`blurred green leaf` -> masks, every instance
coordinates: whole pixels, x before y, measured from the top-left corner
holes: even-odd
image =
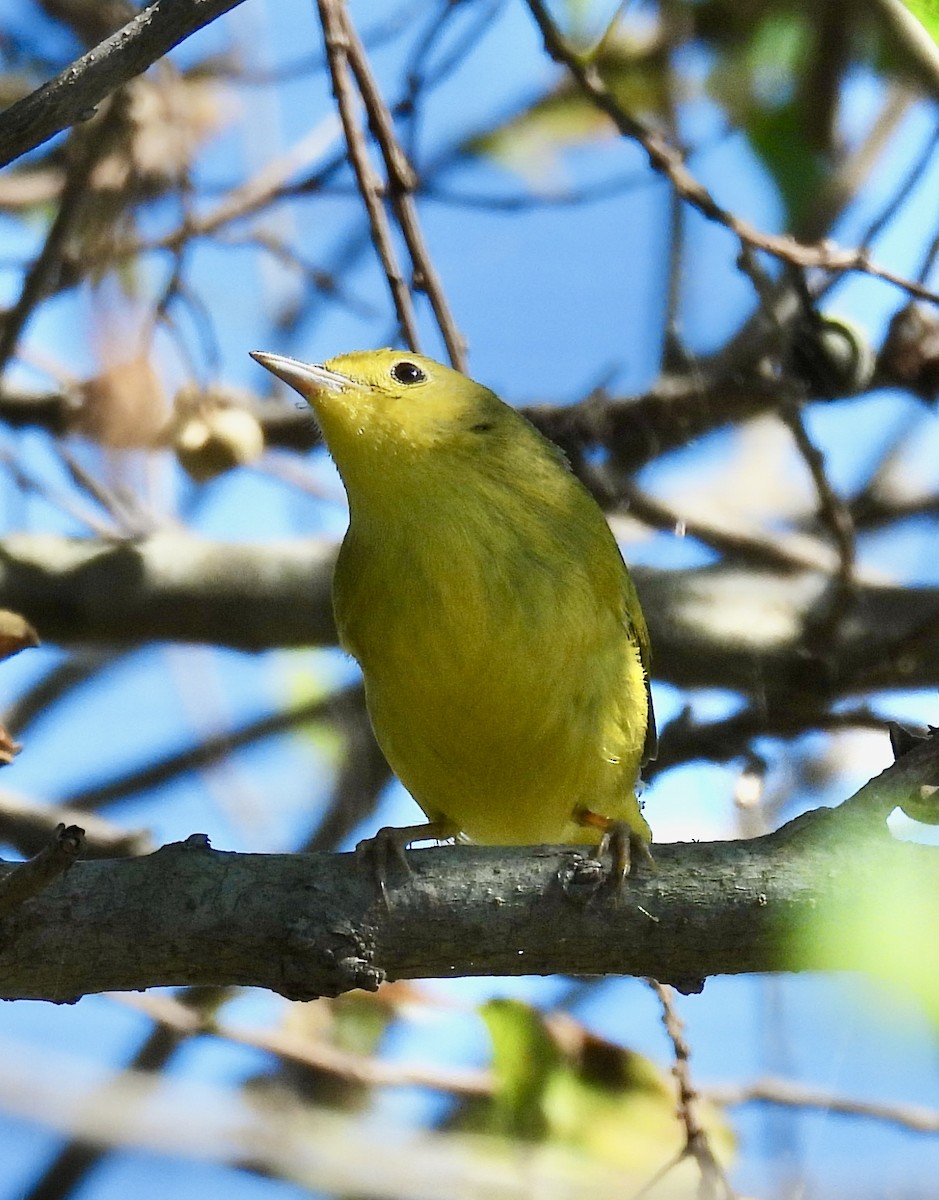
[[[904,0],[904,4],[910,12],[924,27],[935,41],[939,42],[939,0]]]
[[[685,1132],[676,1114],[676,1090],[672,1075],[641,1054],[589,1034],[577,1021],[556,1014],[549,1018],[517,1001],[497,1000],[487,1003],[481,1011],[493,1041],[493,1070],[497,1089],[486,1110],[477,1103],[472,1113],[473,1129],[554,1144],[639,1175],[650,1174],[682,1153]],[[717,1155],[729,1159],[735,1142],[722,1113],[703,1103],[699,1109]]]
[[[372,993],[354,991],[331,1000],[333,1023],[333,1041],[339,1048],[362,1055],[373,1055],[396,1015],[394,1007]]]
[[[535,184],[557,171],[562,152],[573,147],[618,136],[611,122],[566,76],[556,87],[494,129],[469,140],[464,148],[470,153],[496,160]],[[635,117],[660,121],[666,113],[668,78],[658,44],[647,40],[640,42],[621,35],[609,37],[597,52],[594,62],[604,82],[624,111]]]
[[[918,867],[912,861],[903,875],[892,871],[868,872],[867,886],[847,897],[818,906],[811,920],[801,925],[792,935],[794,949],[801,958],[831,969],[833,965],[863,972],[919,1002],[931,1020],[939,1024],[939,848],[925,848]],[[873,860],[865,854],[859,861],[869,863]],[[852,846],[846,845],[845,854],[852,854]]]
[[[786,209],[786,223],[788,228],[797,227],[803,215],[817,195],[827,173],[827,169],[823,156],[815,153],[806,145],[804,120],[800,105],[793,103],[777,109],[754,114],[747,128],[751,145],[770,172],[778,188]]]
[[[333,689],[334,681],[325,675],[323,655],[318,651],[299,650],[284,653],[278,661],[283,668],[287,707],[294,708],[304,707],[312,702],[325,699]],[[331,721],[305,721],[294,726],[292,734],[299,744],[305,744],[332,766],[338,765],[342,761],[344,742],[341,733]]]
[[[551,1076],[562,1069],[562,1060],[537,1011],[518,1002],[507,1000],[493,1000],[482,1007],[481,1014],[488,1028],[493,1045],[492,1068],[496,1081],[492,1131],[505,1135],[532,1139],[546,1137],[547,1125],[543,1109],[543,1099]]]
[[[816,196],[829,168],[824,155],[814,152],[807,136],[805,100],[798,86],[810,49],[812,30],[803,13],[782,8],[768,13],[751,28],[749,39],[728,46],[717,60],[708,82],[709,93],[725,107],[732,125],[741,129],[775,181],[786,210],[787,227],[795,227]]]

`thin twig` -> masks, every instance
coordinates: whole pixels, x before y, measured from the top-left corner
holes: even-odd
[[[303,162],[304,156],[313,157],[322,150],[329,130],[327,122],[303,138],[272,163],[268,163],[251,179],[230,189],[212,210],[204,214],[188,213],[178,225],[167,233],[149,237],[129,237],[115,242],[109,250],[108,264],[132,260],[141,255],[163,251],[176,251],[197,236],[209,237],[259,212],[266,211],[276,204],[300,196],[325,193],[328,182],[347,161],[344,150],[334,154],[312,174],[297,182],[288,182],[289,178]],[[92,256],[85,260],[90,267],[99,266],[99,260]]]
[[[788,740],[802,737],[807,729],[830,732],[862,729],[879,732],[887,730],[889,718],[865,706],[835,711],[806,711],[805,707],[789,707],[773,706],[770,710],[750,708],[723,720],[704,722],[694,720],[689,709],[682,711],[660,731],[658,759],[644,767],[643,776],[647,783],[657,775],[680,764],[699,759],[715,762],[727,762],[750,755],[752,741],[758,737]]]
[[[0,113],[0,167],[6,165],[72,124],[85,120],[109,94],[144,70],[193,33],[237,5],[242,0],[156,0],[113,34],[67,67],[54,78]]]
[[[832,582],[828,603],[824,610],[812,620],[806,632],[808,642],[815,648],[828,646],[853,598],[856,585],[854,570],[856,556],[853,523],[849,507],[837,494],[828,478],[824,456],[812,440],[803,420],[802,405],[806,389],[802,386],[802,395],[796,396],[781,388],[776,408],[780,418],[790,431],[798,451],[807,466],[817,494],[819,517],[830,532],[838,558],[838,567]],[[782,361],[790,354],[793,337],[793,323],[803,314],[807,320],[818,319],[802,270],[790,267],[788,285],[802,312],[783,322],[773,304],[778,287],[762,267],[750,246],[744,244],[738,259],[739,268],[748,276],[761,302],[775,340],[775,357]]]
[[[317,52],[268,68],[247,67],[240,62],[220,63],[215,68],[218,78],[228,78],[239,86],[265,88],[325,70],[327,66],[326,54]],[[366,45],[373,50],[395,41],[422,15],[425,5],[424,0],[414,0],[410,3],[396,7],[388,16],[383,16],[364,32],[363,39]]]
[[[110,780],[77,791],[63,800],[69,807],[81,812],[94,811],[125,797],[155,788],[189,771],[200,770],[224,759],[236,750],[313,721],[342,720],[350,707],[354,708],[363,702],[361,688],[355,685],[338,693],[249,721],[232,730],[204,738],[196,744],[158,758],[142,767],[134,768]]]
[[[33,857],[16,865],[0,878],[0,920],[29,899],[37,895],[73,864],[82,848],[84,840],[84,830],[76,825],[67,826],[60,822],[48,844]]]
[[[15,848],[20,855],[29,856],[38,853],[54,835],[60,823],[68,826],[79,825],[84,831],[83,854],[85,858],[126,857],[150,853],[156,848],[149,833],[144,830],[129,830],[94,814],[79,813],[59,805],[37,800],[33,801],[0,789],[0,842]]]
[[[616,487],[615,500],[622,505],[624,513],[655,529],[671,532],[676,536],[694,538],[725,556],[755,567],[767,567],[778,570],[830,569],[833,560],[827,545],[819,543],[812,547],[802,544],[785,545],[753,534],[718,526],[682,514],[663,501],[642,490],[629,480]]]
[[[780,1078],[771,1077],[744,1084],[716,1085],[701,1089],[701,1094],[710,1101],[721,1106],[734,1106],[752,1103],[768,1103],[803,1109],[819,1109],[827,1112],[864,1117],[889,1123],[920,1133],[939,1133],[939,1109],[911,1104],[889,1104],[840,1096],[815,1087]]]
[[[939,232],[933,238],[926,250],[919,268],[917,272],[917,278],[921,281],[925,281],[931,272],[939,252]]]
[[[214,208],[203,216],[193,215],[186,220],[173,235],[180,242],[189,240],[193,235],[207,235],[230,223],[265,209],[276,199],[291,179],[299,170],[309,168],[331,150],[340,131],[339,123],[332,113],[322,120],[279,156],[269,161],[254,175],[243,183],[231,189]],[[326,166],[332,168],[332,159]]]
[[[159,526],[157,518],[146,510],[134,494],[121,495],[90,474],[66,445],[60,443],[57,448],[62,462],[76,485],[91,496],[109,515],[115,523],[120,537],[134,537],[147,536],[155,532]]]
[[[671,187],[668,196],[668,255],[662,367],[667,370],[687,359],[681,336],[680,324],[681,304],[684,281],[685,241],[685,211],[677,191]],[[672,21],[672,29],[662,55],[663,103],[663,118],[669,137],[678,140],[677,97],[673,58],[674,46],[673,42],[678,26]],[[605,44],[610,40],[622,16],[624,7],[621,3],[592,54],[593,61],[597,61]]]
[[[709,220],[721,225],[734,234],[743,246],[762,251],[796,267],[813,267],[837,273],[860,271],[894,285],[910,294],[939,305],[939,295],[917,282],[902,277],[874,263],[864,248],[844,249],[828,239],[814,244],[803,243],[791,236],[765,233],[719,204],[709,190],[689,171],[683,153],[658,132],[625,112],[604,83],[596,65],[582,58],[566,41],[541,0],[527,0],[528,6],[541,32],[547,52],[554,60],[568,69],[585,95],[610,118],[623,136],[637,142],[645,151],[652,169],[666,178],[682,199],[700,212]]]
[[[110,1152],[106,1144],[75,1136],[61,1147],[18,1200],[62,1200],[77,1193],[80,1184]],[[167,1066],[178,1050],[188,1047],[189,1040],[166,1025],[160,1024],[155,1026],[123,1068],[128,1075],[143,1073],[155,1079]],[[190,987],[178,994],[178,1001],[206,1013],[221,1005],[230,993],[229,989],[205,987]],[[89,1104],[87,1092],[83,1103]]]
[[[677,1012],[673,988],[650,979],[648,983],[659,999],[663,1012],[663,1023],[672,1044],[675,1058],[673,1071],[678,1087],[678,1115],[685,1129],[686,1144],[680,1158],[693,1157],[697,1163],[701,1174],[700,1200],[707,1200],[722,1195],[728,1200],[735,1200],[735,1195],[715,1154],[698,1114],[698,1093],[692,1081],[690,1070],[690,1049],[684,1035],[684,1026]]]
[[[505,0],[486,0],[488,2],[475,5],[472,20],[464,24],[462,31],[451,38],[448,45],[445,40],[452,24],[465,16],[464,5],[446,4],[440,7],[428,29],[411,49],[403,72],[406,83],[406,92],[394,105],[395,116],[406,121],[407,129],[405,149],[411,156],[417,142],[421,106],[427,95],[467,61],[481,39],[489,32],[496,17]],[[437,62],[430,66],[435,49],[442,42],[445,46]]]
[[[109,148],[112,137],[123,120],[120,102],[113,102],[93,126],[73,134],[70,145],[78,151],[70,165],[55,217],[48,230],[42,249],[25,274],[19,296],[11,309],[5,313],[0,328],[0,377],[4,373],[18,341],[34,310],[45,297],[60,265],[67,242],[86,208],[90,177],[96,165]]]
[[[566,190],[533,193],[526,191],[515,194],[499,194],[481,191],[463,192],[448,187],[425,177],[422,187],[422,194],[444,204],[470,209],[479,209],[495,214],[524,212],[542,209],[567,208],[590,205],[637,190],[646,185],[646,176],[643,170],[632,170],[582,187],[570,187]]]
[[[838,557],[838,569],[834,578],[830,602],[822,620],[814,623],[812,634],[816,643],[825,643],[837,627],[852,601],[856,588],[854,573],[856,554],[853,520],[848,506],[835,491],[828,477],[824,455],[813,442],[806,428],[800,405],[794,401],[782,400],[778,409],[780,418],[790,431],[798,451],[810,473],[818,497],[820,519],[830,532]]]
[[[419,351],[420,345],[416,315],[410,290],[398,264],[393,244],[391,226],[384,208],[382,185],[371,163],[366,142],[355,113],[356,98],[350,75],[350,39],[341,0],[317,0],[322,25],[333,88],[347,144],[349,160],[356,178],[369,221],[373,243],[382,265],[392,298],[403,338],[410,349]]]
[[[328,1074],[347,1083],[371,1087],[402,1086],[426,1087],[440,1093],[462,1096],[492,1096],[495,1084],[490,1071],[476,1069],[441,1068],[389,1061],[345,1050],[322,1039],[299,1034],[284,1028],[247,1027],[220,1020],[213,1011],[196,1008],[171,996],[152,994],[129,994],[111,993],[111,1000],[143,1013],[178,1034],[189,1036],[208,1035],[236,1044],[261,1049],[281,1059]]]
[[[865,230],[862,236],[860,246],[869,247],[906,202],[919,184],[935,160],[936,151],[939,146],[939,123],[923,147],[918,157],[902,180],[899,186]],[[926,278],[922,275],[917,275],[919,282],[924,283]]]
[[[371,72],[366,53],[344,6],[340,1],[334,6],[345,31],[348,63],[354,73],[367,115],[370,129],[384,161],[388,185],[388,194],[412,261],[414,287],[424,292],[428,297],[453,366],[460,371],[466,371],[466,342],[457,327],[421,229],[413,194],[418,182],[417,177],[397,139],[391,114]],[[321,0],[321,7],[333,8],[333,0]]]
[[[915,517],[934,517],[939,515],[939,494],[934,493],[920,497],[891,499],[878,496],[876,492],[866,491],[853,499],[851,503],[852,518],[856,529],[867,531],[873,530]]]
[[[5,709],[4,721],[17,736],[22,737],[33,722],[50,712],[57,704],[72,695],[74,690],[80,688],[94,678],[98,671],[120,659],[119,655],[93,650],[74,651],[60,660],[37,679],[27,685]]]
[[[45,501],[86,526],[92,532],[105,541],[114,541],[118,536],[117,528],[111,523],[103,519],[89,506],[66,489],[34,478],[22,467],[15,452],[0,443],[0,461],[10,474],[12,479],[20,489],[32,492],[42,497]]]
[[[305,260],[301,254],[285,240],[268,230],[256,229],[246,234],[225,233],[219,235],[218,240],[228,246],[241,246],[258,248],[273,258],[282,266],[299,274],[310,289],[327,297],[336,305],[359,317],[371,320],[378,315],[378,308],[372,301],[359,297],[338,278],[334,273]]]

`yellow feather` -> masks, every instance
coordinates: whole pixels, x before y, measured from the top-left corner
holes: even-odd
[[[255,356],[310,401],[348,492],[351,522],[338,558],[333,604],[342,645],[362,666],[372,726],[392,768],[431,820],[446,820],[471,840],[488,844],[590,842],[598,835],[573,818],[577,806],[628,825],[644,842],[652,837],[634,794],[641,761],[655,746],[648,686],[648,638],[638,599],[611,531],[592,497],[569,470],[561,453],[518,413],[480,385],[424,356],[387,350],[344,355],[317,368],[269,354]]]

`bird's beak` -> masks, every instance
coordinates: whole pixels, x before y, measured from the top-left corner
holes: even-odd
[[[351,381],[344,376],[332,371],[321,365],[304,363],[295,359],[273,353],[251,351],[250,356],[256,361],[291,387],[309,402],[326,393],[340,392],[350,387]]]

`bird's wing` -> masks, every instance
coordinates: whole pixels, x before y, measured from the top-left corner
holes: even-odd
[[[644,671],[648,710],[646,734],[643,749],[642,764],[653,760],[657,757],[658,739],[651,692],[651,648],[648,629],[634,584],[627,570],[625,583],[626,599],[627,629],[630,637],[638,643],[641,663]]]

